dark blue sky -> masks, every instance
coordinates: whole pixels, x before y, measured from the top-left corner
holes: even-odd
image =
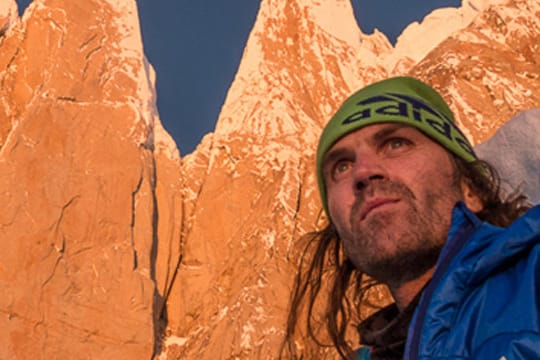
[[[137,0],[146,55],[156,70],[157,78],[158,109],[162,123],[175,140],[183,156],[192,152],[204,134],[213,131],[228,89],[236,73],[247,38],[255,20],[260,1],[254,0],[230,0],[226,1],[206,0]],[[393,44],[401,31],[412,21],[420,20],[433,9],[445,6],[460,6],[461,0],[351,0],[357,20],[363,32],[369,34],[376,28],[385,33]],[[21,11],[29,4],[30,0],[17,0]]]

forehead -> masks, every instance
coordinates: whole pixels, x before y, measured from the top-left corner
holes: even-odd
[[[432,141],[420,131],[414,127],[400,123],[378,123],[376,124],[368,125],[352,132],[342,137],[334,143],[327,153],[329,155],[332,151],[345,145],[350,145],[356,143],[360,143],[365,142],[370,143],[374,143],[383,139],[395,133],[406,133],[410,135],[421,136],[427,138]]]

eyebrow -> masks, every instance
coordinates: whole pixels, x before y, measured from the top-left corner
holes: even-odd
[[[328,166],[333,163],[338,159],[342,157],[346,154],[350,152],[348,149],[342,148],[335,148],[337,149],[330,150],[326,155],[323,160],[322,167],[323,173],[326,171]]]
[[[378,131],[371,137],[370,141],[377,142],[379,142],[383,140],[394,133],[403,128],[410,127],[409,125],[398,123],[393,123],[383,128]]]
[[[370,137],[367,141],[370,143],[376,143],[380,142],[394,133],[404,128],[409,128],[410,126],[406,124],[396,123],[389,123]],[[350,150],[346,148],[342,148],[338,147],[329,151],[325,156],[322,163],[322,169],[324,173],[329,164],[333,163],[336,160],[344,156],[350,152]]]

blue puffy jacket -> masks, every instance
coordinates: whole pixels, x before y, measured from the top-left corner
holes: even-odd
[[[448,239],[438,260],[432,280],[422,295],[409,329],[404,359],[491,359],[495,360],[540,359],[540,206],[533,208],[507,228],[501,228],[482,222],[462,204],[457,204],[454,210]]]

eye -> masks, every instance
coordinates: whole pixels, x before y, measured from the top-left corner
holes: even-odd
[[[383,146],[384,150],[390,151],[394,151],[403,150],[409,147],[413,143],[409,140],[404,138],[399,137],[395,137],[387,140],[383,143]]]
[[[341,161],[336,164],[335,170],[337,173],[341,173],[347,171],[350,167],[351,166],[350,161]]]
[[[352,164],[350,160],[338,160],[334,165],[332,171],[332,178],[337,179],[349,170],[352,166]]]

